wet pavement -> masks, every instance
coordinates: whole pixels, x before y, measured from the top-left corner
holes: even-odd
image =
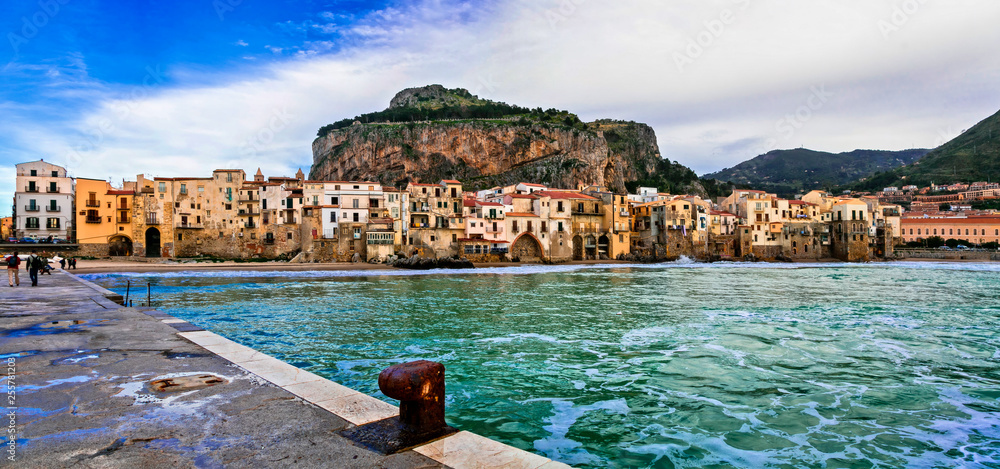
[[[115,295],[62,272],[42,276],[37,288],[24,281],[20,287],[0,289],[0,354],[5,370],[0,382],[5,397],[0,468],[121,467],[320,467],[399,468],[447,467],[415,451],[385,456],[360,447],[336,433],[356,426],[347,420],[280,387],[198,345],[178,334],[204,334],[189,324],[153,311],[121,307],[108,298]],[[9,428],[15,429],[16,439],[10,445]]]

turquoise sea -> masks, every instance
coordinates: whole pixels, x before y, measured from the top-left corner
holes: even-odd
[[[85,276],[123,294],[127,280],[134,286],[151,282],[155,307],[217,333],[348,386],[392,402],[378,391],[377,374],[391,364],[420,359],[443,362],[447,370],[447,416],[450,424],[578,467],[781,467],[881,467],[1000,467],[1000,264],[897,263],[893,264],[679,264],[647,266],[536,266],[468,271],[264,272],[117,274]]]

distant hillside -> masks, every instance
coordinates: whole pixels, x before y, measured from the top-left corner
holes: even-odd
[[[1000,111],[931,152],[911,165],[873,175],[865,180],[851,184],[847,188],[858,190],[874,191],[889,186],[911,184],[926,186],[932,183],[941,184],[957,182],[1000,181]]]
[[[389,185],[402,186],[409,182],[436,182],[442,179],[459,179],[471,190],[525,181],[547,184],[557,188],[576,188],[579,183],[603,185],[616,192],[623,192],[642,184],[656,184],[661,190],[679,193],[687,192],[709,196],[724,192],[713,180],[700,184],[695,172],[661,157],[653,129],[642,123],[607,120],[583,122],[573,113],[557,109],[527,108],[478,98],[464,89],[447,89],[440,84],[403,90],[394,97],[387,109],[341,120],[322,127],[313,143],[313,165],[310,172],[311,179],[332,180],[376,180]]]
[[[877,172],[890,170],[912,163],[927,154],[930,150],[920,149],[897,151],[859,150],[838,154],[804,149],[771,151],[731,168],[703,176],[707,179],[714,179],[733,183],[783,195],[791,195],[800,191],[818,188],[829,188],[850,183]]]

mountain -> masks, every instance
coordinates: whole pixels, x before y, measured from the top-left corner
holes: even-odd
[[[801,191],[819,188],[828,188],[850,183],[877,172],[891,170],[912,163],[927,154],[930,150],[918,149],[898,151],[856,150],[851,152],[836,154],[799,148],[792,150],[775,150],[746,161],[734,167],[703,176],[707,179],[715,179],[789,196]]]
[[[372,180],[399,187],[409,182],[437,182],[442,179],[459,179],[470,189],[481,189],[524,181],[548,184],[556,188],[576,188],[579,183],[603,185],[616,192],[633,189],[641,183],[658,182],[661,190],[706,194],[704,189],[691,169],[661,158],[654,130],[642,123],[606,120],[585,123],[569,111],[531,109],[479,98],[463,89],[447,89],[440,84],[403,90],[394,97],[387,109],[339,121],[321,128],[313,145],[313,163],[309,177],[314,180]]]
[[[941,184],[959,182],[1000,181],[1000,111],[967,130],[957,137],[932,151],[914,163],[901,168],[872,175],[864,180],[847,186],[848,189],[871,191],[880,190],[885,187],[912,184],[924,187],[932,183]]]

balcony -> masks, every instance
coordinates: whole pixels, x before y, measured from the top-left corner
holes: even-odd
[[[100,201],[94,200],[88,200],[85,202],[85,206],[88,207],[95,208],[99,208],[101,204],[100,205]]]
[[[31,193],[38,193],[40,192],[40,188],[36,186],[26,186],[24,192]]]
[[[86,223],[91,224],[98,224],[102,223],[102,217],[89,217],[89,215],[86,219]]]
[[[203,229],[203,225],[199,223],[189,223],[181,222],[176,225],[176,228],[181,229]]]
[[[275,238],[271,237],[272,238],[266,238],[263,240],[263,244],[266,245],[274,245],[275,243]]]
[[[49,205],[51,206],[46,206],[46,211],[49,212],[60,212],[61,210],[61,206],[53,206]]]
[[[52,187],[54,186],[51,186],[47,188],[46,192],[49,193],[59,193],[60,191],[58,186]]]
[[[130,224],[132,219],[128,216],[120,216],[116,219],[118,224]]]
[[[61,225],[58,223],[54,223],[56,224],[47,224],[46,229],[49,230],[57,230],[61,229]]]
[[[117,210],[130,210],[130,209],[127,204],[120,204],[117,206]]]
[[[36,206],[28,205],[26,206],[25,207],[25,212],[38,212],[42,209],[41,208],[40,206]]]
[[[251,195],[252,196],[241,196],[238,201],[238,203],[245,203],[258,202],[260,201],[260,197],[255,197]]]
[[[238,214],[240,216],[260,216],[261,213],[258,209],[257,211],[253,210],[240,210]]]
[[[394,240],[390,239],[389,240],[379,239],[368,239],[367,242],[368,245],[394,245]]]
[[[37,224],[26,224],[25,229],[30,230],[38,230],[40,229],[40,225],[36,223]]]
[[[157,225],[161,224],[157,217],[153,216],[152,217],[148,216],[147,215],[145,222],[146,225]]]
[[[244,227],[249,229],[253,229],[258,227],[259,225],[255,223],[251,222],[246,222],[248,223],[244,223]]]

